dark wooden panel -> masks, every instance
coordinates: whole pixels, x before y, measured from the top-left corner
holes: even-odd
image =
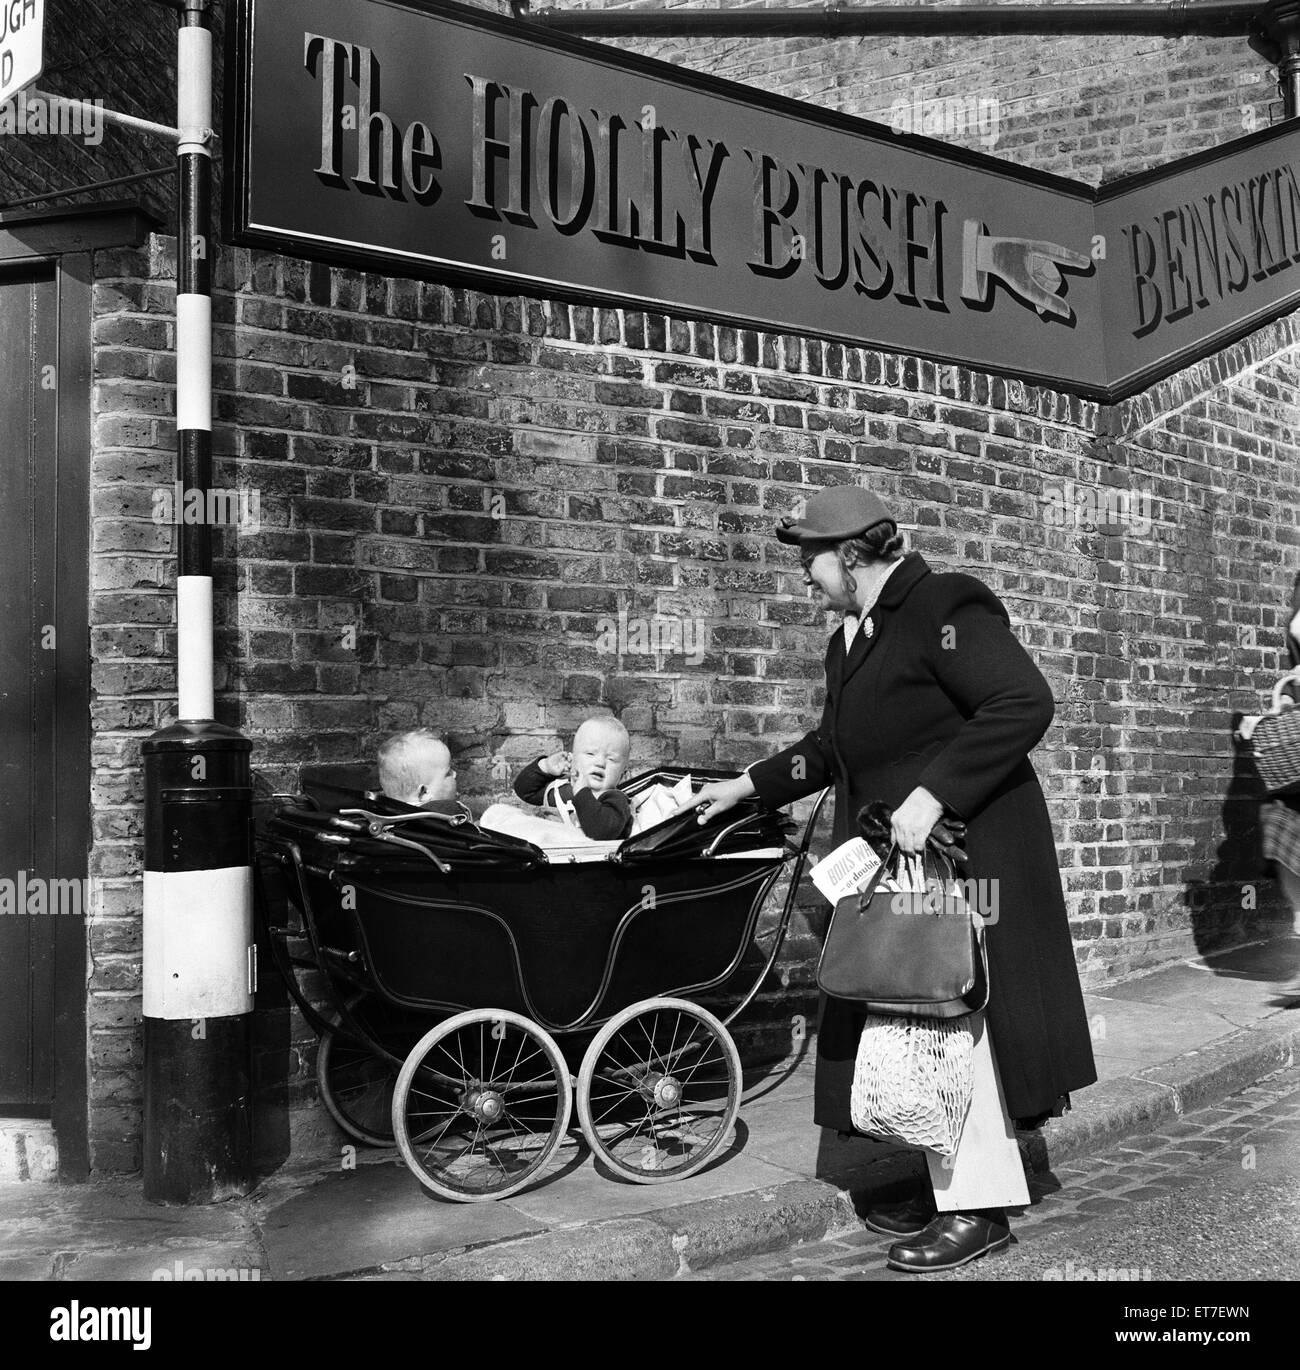
[[[0,882],[0,911],[0,960],[0,1112],[48,1117],[54,1089],[54,955],[57,915],[33,914],[13,907],[36,882],[85,873],[57,870],[54,842],[55,793],[58,765],[54,730],[57,636],[55,589],[58,569],[55,517],[58,416],[58,348],[57,283],[51,267],[0,274]]]

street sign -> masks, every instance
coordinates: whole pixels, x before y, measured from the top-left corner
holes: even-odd
[[[6,101],[20,90],[35,82],[44,71],[44,36],[45,0],[0,0],[0,102]]]

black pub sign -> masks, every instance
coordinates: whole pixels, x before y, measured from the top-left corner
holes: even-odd
[[[1108,401],[1133,392],[1288,310],[1300,296],[1300,134],[1292,122],[1100,189],[623,52],[437,0],[238,0],[229,63],[235,136],[228,138],[228,238],[302,256],[510,293],[641,308],[882,348],[1014,376]]]

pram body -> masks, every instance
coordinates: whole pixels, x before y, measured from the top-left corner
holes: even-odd
[[[293,997],[321,1038],[317,1077],[328,1108],[344,1129],[363,1142],[398,1145],[410,1168],[430,1191],[461,1202],[504,1197],[538,1180],[567,1132],[575,1095],[581,1130],[601,1162],[622,1178],[650,1184],[696,1172],[723,1148],[739,1107],[742,1072],[728,1025],[752,1000],[781,947],[822,795],[795,844],[791,819],[750,801],[703,825],[694,812],[679,814],[623,842],[545,852],[527,842],[362,794],[336,791],[284,806],[269,822],[263,849],[283,867],[301,927],[267,925],[271,949]],[[760,913],[778,877],[791,861],[789,888],[759,966],[751,950]],[[753,981],[724,1020],[690,998],[732,983],[744,966]],[[654,782],[674,783],[688,772],[668,767],[638,776],[622,787],[631,797]],[[323,1013],[298,983],[295,967],[317,970],[328,1003]],[[694,787],[734,773],[691,770]],[[294,938],[305,941],[305,954],[289,950]]]

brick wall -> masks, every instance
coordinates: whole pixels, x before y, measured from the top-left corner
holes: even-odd
[[[1242,883],[1257,880],[1250,782],[1234,775],[1229,722],[1271,680],[1297,549],[1291,407],[1297,326],[1286,320],[1117,409],[913,359],[648,315],[493,297],[227,249],[218,264],[216,347],[218,485],[248,484],[260,495],[260,531],[227,535],[218,571],[219,716],[251,736],[262,788],[292,788],[304,763],[367,761],[387,731],[423,723],[448,736],[465,796],[476,810],[506,793],[521,762],[558,744],[592,708],[612,708],[632,732],[634,769],[660,762],[741,766],[786,744],[818,716],[826,622],[812,612],[792,555],[769,536],[773,520],[817,486],[867,479],[897,507],[913,545],[940,567],[970,569],[1000,593],[1059,701],[1057,719],[1035,758],[1051,803],[1080,965],[1091,984],[1240,936],[1260,914],[1242,909]],[[92,870],[104,894],[91,926],[95,1165],[131,1164],[139,1102],[139,742],[166,718],[174,699],[171,530],[152,521],[154,491],[172,479],[172,243],[155,237],[148,252],[97,256],[93,591],[95,836]],[[754,1011],[751,1049],[783,1047],[793,1014],[807,1013],[823,912],[805,895],[777,979]],[[703,656],[612,655],[602,649],[602,618],[624,611],[652,622],[704,624]],[[311,1035],[293,1022],[291,1100],[310,1093]],[[1116,487],[1134,497],[1101,533],[1081,524],[1091,500]]]
[[[1281,119],[1275,70],[1239,36],[1079,35],[867,35],[826,38],[691,36],[604,39],[628,50],[888,125],[898,106],[930,108],[942,119],[941,102],[990,100],[993,119],[978,127],[959,126],[953,105],[947,123],[915,130],[1022,164],[1095,184],[1202,150]],[[640,6],[620,0],[565,0],[564,9],[635,11]],[[1063,0],[1041,0],[1062,9]]]
[[[176,120],[176,15],[149,0],[116,0],[112,5],[81,0],[46,0],[46,69],[38,88],[71,99],[102,101],[105,108],[171,126]],[[89,145],[83,137],[47,133],[0,137],[0,208],[27,197],[167,166],[169,174],[135,187],[120,187],[41,201],[41,207],[141,197],[162,213],[174,209],[175,147],[150,134],[104,123],[101,140]],[[219,69],[224,6],[213,11]],[[213,94],[219,111],[221,84],[217,80]]]

